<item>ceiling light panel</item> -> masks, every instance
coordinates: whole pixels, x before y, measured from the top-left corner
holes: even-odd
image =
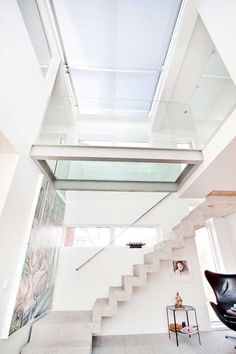
[[[84,114],[101,114],[108,113],[112,115],[139,116],[148,116],[161,71],[169,45],[181,4],[182,0],[53,0],[54,5],[71,73],[79,103],[80,112]]]

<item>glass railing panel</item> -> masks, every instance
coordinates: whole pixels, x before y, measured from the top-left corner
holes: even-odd
[[[211,94],[211,99],[204,100],[204,93],[211,85],[208,78],[202,78],[202,92],[197,92],[190,103],[154,101],[148,103],[153,105],[152,115],[140,116],[138,114],[132,118],[120,115],[117,111],[117,116],[111,115],[107,112],[100,116],[96,115],[84,115],[80,114],[78,108],[74,106],[72,97],[56,96],[52,97],[39,135],[36,143],[48,145],[55,144],[100,146],[173,148],[181,149],[183,143],[187,149],[202,149],[208,142],[215,132],[235,108],[236,102],[236,89],[232,81],[214,79],[216,88],[214,93]],[[221,99],[219,99],[219,92],[221,92]],[[218,100],[214,99],[217,95]]]
[[[49,103],[41,130],[37,142],[43,144],[66,144],[100,146],[148,147],[161,148],[175,148],[180,149],[183,144],[189,149],[202,149],[213,136],[216,131],[236,108],[236,86],[231,77],[217,51],[213,50],[205,67],[197,82],[192,84],[192,91],[186,97],[187,102],[178,101],[178,93],[173,92],[174,99],[168,101],[158,100],[148,100],[142,92],[136,97],[129,95],[125,97],[116,94],[116,90],[109,92],[109,97],[88,91],[86,95],[81,95],[75,99],[74,97],[52,96]],[[87,113],[82,108],[86,106]],[[78,101],[78,107],[74,103]]]
[[[87,181],[91,180],[100,181],[132,181],[155,182],[161,181],[162,182],[175,182],[186,166],[185,164],[165,163],[153,163],[131,162],[121,162],[99,161],[76,161],[60,160],[53,164],[55,176],[58,180],[74,180]],[[49,165],[53,165],[51,161]]]

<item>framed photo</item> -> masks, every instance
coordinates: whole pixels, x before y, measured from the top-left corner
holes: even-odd
[[[192,280],[192,276],[191,271],[189,264],[189,262],[187,259],[183,258],[184,259],[177,259],[171,260],[169,265],[170,269],[171,277],[174,281],[179,282],[187,282]]]

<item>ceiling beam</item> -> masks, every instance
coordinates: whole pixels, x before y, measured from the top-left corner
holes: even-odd
[[[62,145],[33,145],[31,151],[31,156],[35,161],[40,160],[47,160],[92,161],[105,161],[122,162],[157,163],[177,163],[194,164],[192,165],[200,164],[203,160],[203,156],[201,150],[173,149],[151,148],[138,148],[116,147],[84,146]]]
[[[178,186],[176,183],[166,182],[140,182],[106,181],[88,181],[66,180],[57,180],[53,183],[55,190],[72,191],[117,191],[122,192],[120,191],[127,192],[176,192]]]

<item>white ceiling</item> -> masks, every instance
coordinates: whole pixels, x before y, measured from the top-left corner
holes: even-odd
[[[201,174],[200,176],[196,178],[190,186],[186,189],[182,195],[182,197],[204,197],[208,194],[213,191],[232,191],[236,190],[236,153],[235,155],[236,147],[236,139],[234,139],[215,159]]]
[[[6,154],[12,153],[16,153],[16,151],[12,144],[11,144],[2,132],[0,130],[0,153],[4,153],[2,154],[8,153]]]

